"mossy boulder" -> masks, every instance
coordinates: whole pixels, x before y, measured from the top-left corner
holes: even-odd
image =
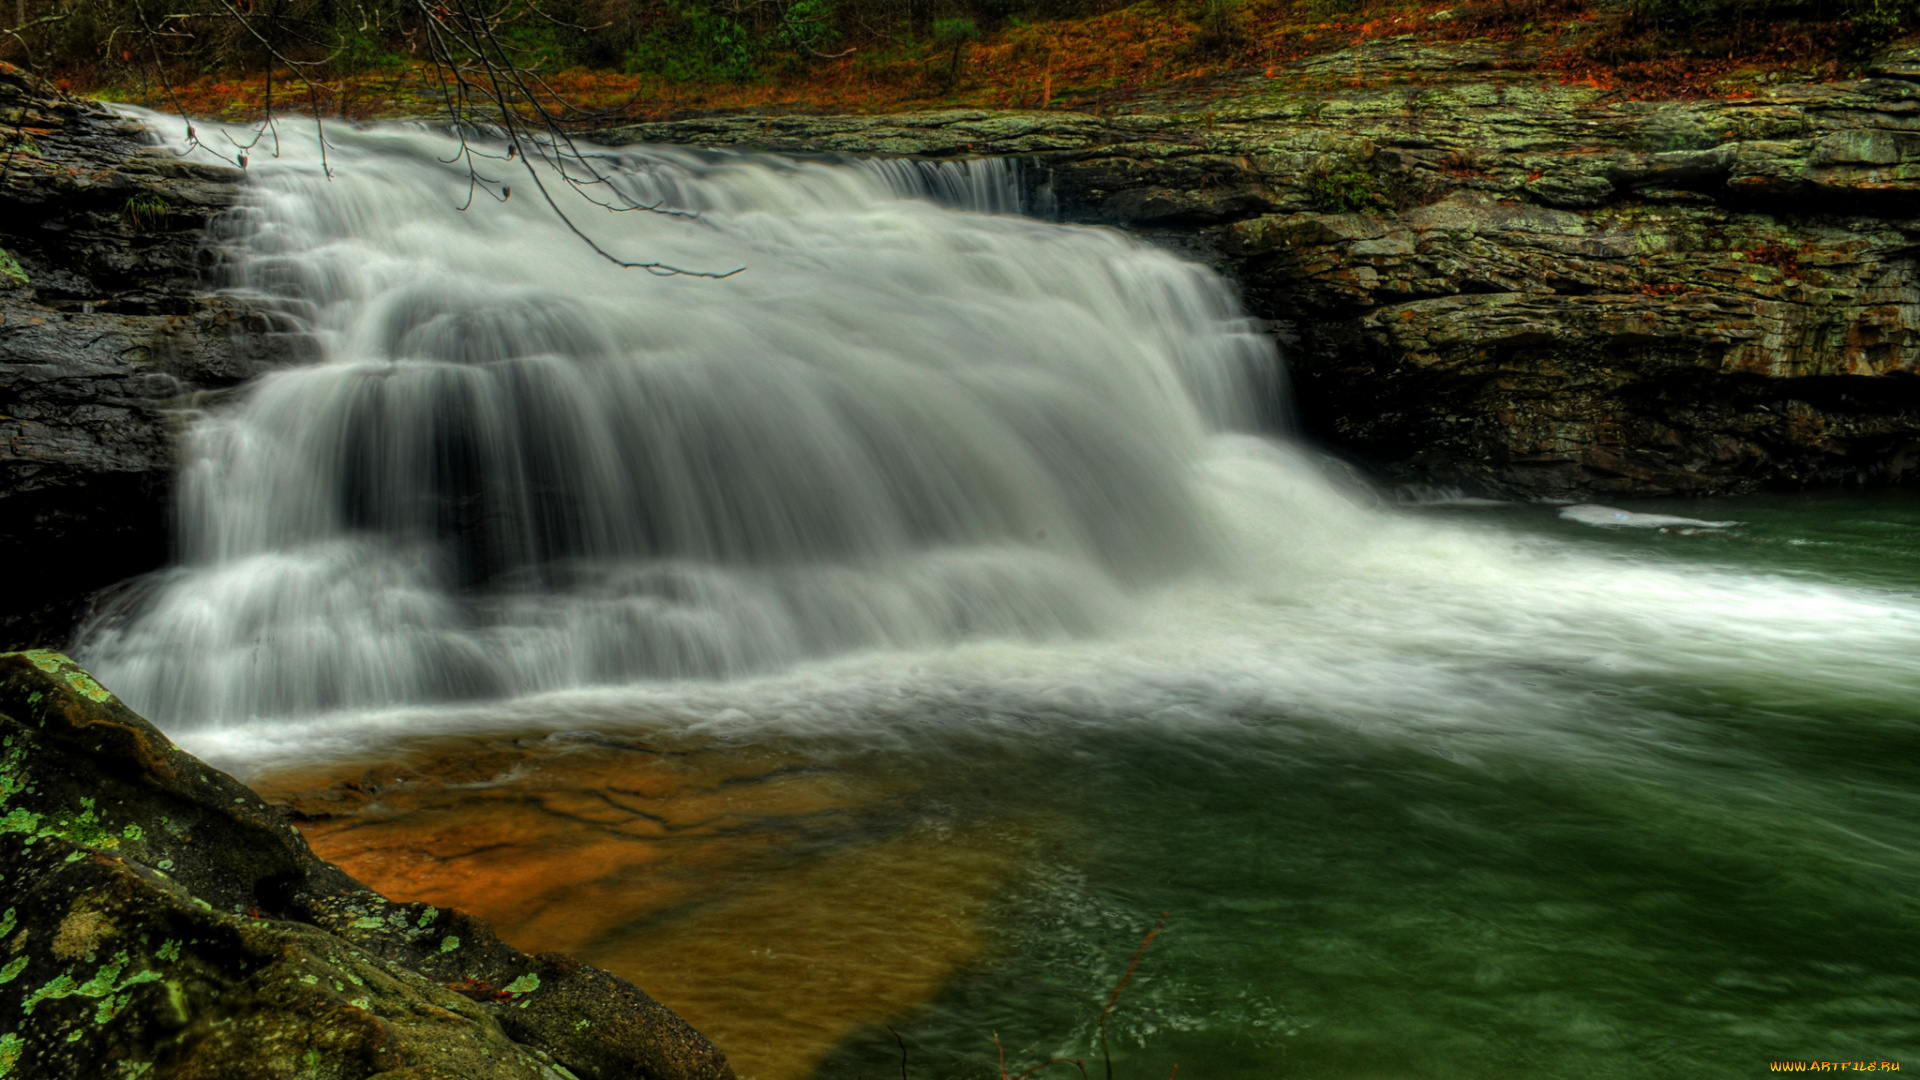
[[[620,978],[561,956],[524,954],[501,942],[485,924],[460,912],[389,901],[313,855],[300,834],[245,785],[186,754],[61,653],[0,653],[0,1078],[135,1078],[318,1080],[565,1080],[723,1080],[733,1075],[722,1054],[672,1012]]]

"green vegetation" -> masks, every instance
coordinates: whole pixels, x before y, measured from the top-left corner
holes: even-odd
[[[150,229],[162,221],[171,209],[164,199],[150,193],[142,193],[128,199],[122,208],[122,219],[129,226],[138,229]]]
[[[1366,172],[1353,169],[1337,172],[1327,169],[1316,173],[1311,181],[1310,194],[1315,209],[1324,213],[1350,213],[1369,209],[1373,206],[1375,195],[1372,179]]]
[[[735,19],[703,7],[687,5],[657,25],[627,54],[624,67],[628,74],[657,74],[675,82],[698,81],[744,81],[758,74],[761,42]]]
[[[932,27],[934,42],[941,49],[951,51],[947,67],[946,81],[950,86],[957,77],[961,54],[968,42],[978,41],[980,34],[976,21],[971,18],[950,18],[935,21]]]
[[[968,40],[1019,15],[1076,16],[1107,12],[1125,5],[1114,0],[678,0],[663,4],[624,0],[508,0],[485,11],[499,13],[496,30],[500,46],[524,66],[543,72],[580,67],[658,75],[677,81],[751,79],[766,73],[775,56],[811,59],[850,41],[880,48],[902,42],[934,43],[950,52],[956,27],[974,27]],[[16,0],[19,37],[0,36],[0,58],[43,72],[72,72],[104,82],[139,81],[160,64],[173,76],[247,72],[265,67],[274,52],[284,59],[324,63],[330,75],[395,69],[427,58],[426,19],[414,0],[257,0],[241,6],[264,42],[235,20],[222,0],[181,0],[160,17],[136,0]]]
[[[1389,36],[1528,42],[1544,74],[1646,97],[1717,94],[1774,70],[1814,78],[1845,77],[1866,55],[1920,28],[1920,0],[1478,0],[1441,10],[1415,0],[555,0],[447,0],[487,27],[460,56],[470,72],[478,55],[534,73],[508,97],[562,95],[591,107],[736,108],[775,100],[865,111],[932,97],[1014,107],[1097,102],[1168,80],[1269,68],[1301,56]],[[138,0],[16,0],[19,33],[0,37],[0,58],[60,77],[91,94],[172,109],[257,115],[269,99],[277,106],[367,116],[422,111],[441,91],[416,78],[461,19],[421,0],[253,0],[236,10],[224,0],[179,0],[158,17]],[[492,92],[480,80],[467,96],[485,100]]]

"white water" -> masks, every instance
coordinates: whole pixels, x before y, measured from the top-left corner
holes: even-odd
[[[1561,518],[1603,528],[1661,529],[1676,528],[1689,528],[1707,530],[1721,530],[1741,525],[1740,521],[1712,521],[1679,516],[1633,512],[1594,504],[1581,504],[1562,508],[1558,513]]]
[[[1188,727],[1305,714],[1467,755],[1483,737],[1550,737],[1632,712],[1613,687],[1670,679],[1894,700],[1920,689],[1909,662],[1920,619],[1912,602],[1737,572],[1670,569],[1377,509],[1366,490],[1328,478],[1314,455],[1250,430],[1277,360],[1213,274],[1117,234],[1004,216],[1021,198],[999,167],[847,166],[668,150],[623,153],[616,162],[632,197],[700,212],[697,220],[568,208],[617,255],[743,274],[723,280],[653,277],[600,262],[527,192],[460,213],[467,181],[437,134],[333,130],[335,179],[323,179],[298,138],[283,161],[256,161],[239,287],[280,299],[321,341],[321,361],[277,371],[200,421],[188,439],[180,524],[181,563],[95,622],[79,647],[86,663],[127,701],[218,758],[261,762],[411,730],[665,722],[727,730],[872,730],[874,738],[924,723],[1149,722]]]

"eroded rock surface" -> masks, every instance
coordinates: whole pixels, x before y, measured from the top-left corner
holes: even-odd
[[[727,117],[638,125],[604,137],[856,154],[1024,155],[1045,178],[1068,219],[1125,225],[1196,250],[1242,282],[1249,305],[1286,342],[1299,409],[1308,431],[1396,476],[1524,495],[1729,493],[1776,487],[1912,481],[1920,462],[1920,313],[1920,84],[1897,56],[1876,68],[1891,78],[1774,88],[1747,99],[1659,102],[1608,101],[1598,89],[1557,85],[1504,68],[1522,59],[1486,43],[1447,47],[1388,41],[1298,64],[1203,105],[1162,102],[1125,115],[959,112],[879,117]]]
[[[267,314],[237,301],[210,295],[207,221],[234,203],[240,189],[241,170],[196,163],[150,145],[143,128],[92,103],[68,97],[29,75],[0,63],[0,246],[7,258],[0,266],[0,558],[21,569],[0,601],[0,645],[63,642],[88,593],[165,562],[175,431],[205,396],[243,382],[282,348]]]
[[[679,1018],[628,982],[556,954],[526,955],[500,942],[487,925],[458,911],[390,902],[313,855],[300,833],[247,787],[181,751],[62,654],[0,653],[0,1002],[0,1077],[64,1079],[86,1077],[480,1080],[725,1080],[733,1075],[722,1054]]]

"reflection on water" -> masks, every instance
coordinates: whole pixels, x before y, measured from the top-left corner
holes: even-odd
[[[525,948],[562,947],[619,970],[689,1014],[756,1077],[893,1075],[903,1038],[916,1078],[989,1075],[1000,1063],[1089,1057],[1103,1001],[1156,912],[1172,915],[1112,1019],[1118,1077],[1217,1077],[1686,1077],[1749,1074],[1768,1059],[1920,1059],[1920,563],[1913,501],[1853,497],[1587,509],[1472,505],[1395,511],[1348,470],[1255,427],[1277,400],[1273,353],[1215,275],[1118,235],[957,208],[1008,209],[992,168],[870,168],[649,148],[607,159],[630,194],[702,211],[699,217],[593,216],[602,243],[684,265],[749,266],[722,283],[611,274],[529,200],[458,213],[466,182],[431,132],[339,131],[333,182],[301,162],[256,163],[240,278],[314,332],[325,362],[276,372],[193,425],[182,484],[181,565],[125,592],[79,644],[96,675],[194,751],[254,777],[302,812],[319,849],[390,894],[477,909]]]
[[[377,764],[274,775],[256,786],[296,816],[317,853],[388,896],[465,909],[491,921],[506,940],[527,951],[563,951],[639,982],[724,1048],[743,1080],[803,1078],[852,1034],[934,998],[956,969],[984,951],[986,903],[1016,869],[1027,842],[1014,822],[990,814],[958,825],[904,778],[813,765],[777,750],[577,736],[438,743],[397,752]]]
[[[754,1076],[896,1076],[903,1037],[914,1077],[985,1075],[996,1068],[995,1034],[1020,1068],[1054,1056],[1096,1060],[1094,1019],[1156,912],[1173,914],[1112,1017],[1116,1076],[1309,1077],[1676,1077],[1747,1074],[1772,1059],[1895,1060],[1920,1053],[1920,922],[1920,671],[1899,656],[1912,645],[1920,502],[1870,500],[1634,506],[1635,510],[1750,522],[1727,536],[1593,530],[1540,507],[1458,511],[1482,537],[1525,546],[1554,536],[1536,582],[1513,552],[1499,575],[1479,575],[1445,521],[1402,522],[1446,553],[1462,580],[1412,585],[1362,620],[1340,581],[1271,598],[1173,594],[1128,637],[1079,644],[858,658],[754,681],[686,683],[198,734],[188,745],[243,769],[302,812],[318,849],[383,891],[479,910],[525,948],[566,947],[629,976],[696,1020]],[[297,770],[288,763],[317,750],[343,760],[372,747],[379,763]],[[1434,640],[1444,612],[1477,618],[1481,637]],[[1522,597],[1554,631],[1521,649]],[[494,725],[500,737],[406,736],[406,729],[478,730]]]

